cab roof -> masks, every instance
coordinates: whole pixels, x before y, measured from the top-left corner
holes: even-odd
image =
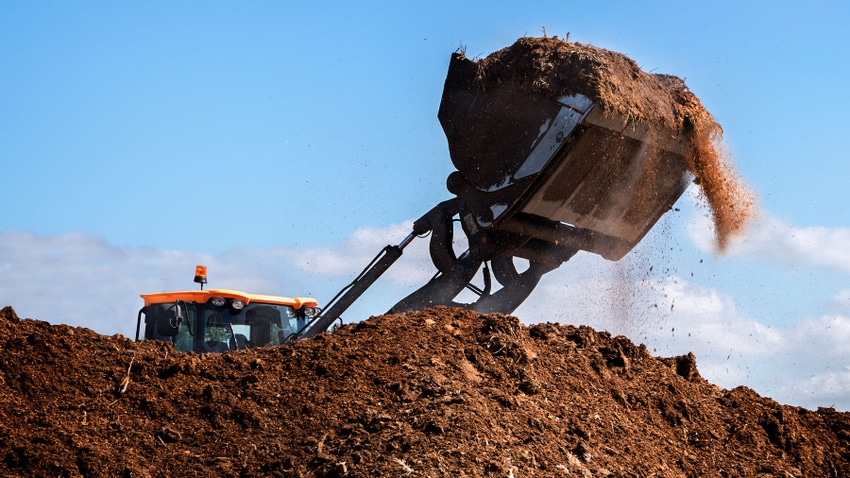
[[[297,310],[303,307],[316,307],[318,304],[315,299],[306,297],[298,297],[294,298],[256,294],[251,294],[239,291],[220,289],[211,289],[207,290],[178,291],[144,294],[139,294],[144,300],[145,306],[156,304],[174,302],[178,300],[182,300],[187,302],[206,303],[213,297],[221,297],[227,299],[241,299],[247,305],[254,303],[258,303],[290,306]]]

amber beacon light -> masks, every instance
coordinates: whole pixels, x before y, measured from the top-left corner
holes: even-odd
[[[201,284],[201,289],[203,289],[203,284],[207,283],[207,270],[206,266],[202,265],[197,265],[195,271],[194,282]]]

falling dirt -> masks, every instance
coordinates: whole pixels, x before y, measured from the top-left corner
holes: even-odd
[[[700,130],[711,126],[702,124],[696,126],[694,145],[689,167],[694,173],[696,177],[695,181],[700,187],[702,199],[708,204],[714,226],[717,246],[720,252],[725,252],[731,238],[744,232],[748,222],[756,216],[757,210],[754,194],[744,183],[734,170],[728,153],[722,145],[720,127],[715,125],[709,132]]]
[[[477,83],[482,90],[506,83],[539,96],[552,98],[579,93],[591,99],[608,114],[646,125],[660,138],[668,132],[685,135],[690,146],[686,159],[687,167],[694,176],[694,182],[700,186],[703,199],[709,208],[715,229],[717,247],[721,252],[726,249],[732,236],[742,233],[748,222],[756,213],[755,197],[736,172],[722,145],[722,128],[680,78],[664,74],[652,74],[642,71],[635,62],[623,54],[584,44],[564,41],[554,37],[532,38],[526,37],[505,48],[477,61]]]
[[[249,476],[311,477],[423,476],[495,477],[614,476],[622,477],[739,476],[850,476],[850,414],[824,409],[813,411],[779,404],[744,387],[723,390],[701,379],[693,355],[658,359],[627,339],[581,327],[544,324],[527,327],[511,316],[483,315],[462,309],[436,308],[414,313],[381,316],[341,328],[337,333],[289,345],[205,355],[180,353],[162,341],[133,342],[121,336],[101,336],[89,330],[18,318],[9,306],[0,312],[0,476],[170,477]]]

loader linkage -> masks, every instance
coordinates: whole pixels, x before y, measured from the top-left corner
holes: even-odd
[[[448,175],[447,188],[454,197],[439,204],[415,221],[412,233],[397,246],[387,246],[363,272],[325,307],[324,311],[292,338],[309,337],[325,330],[402,255],[404,248],[416,237],[430,232],[430,257],[437,271],[428,283],[397,303],[389,312],[402,312],[438,305],[463,307],[486,313],[511,313],[529,296],[544,274],[556,268],[582,249],[616,262],[632,249],[683,193],[692,179],[685,163],[689,142],[682,131],[652,130],[627,118],[603,112],[601,107],[580,93],[550,98],[532,94],[509,82],[484,90],[474,84],[475,64],[461,54],[452,55],[438,116],[448,140],[450,156],[457,171]],[[454,222],[459,223],[469,247],[459,256],[453,249]],[[478,298],[470,303],[456,303],[456,297],[465,290],[473,291]],[[471,284],[481,270],[483,288]],[[527,267],[517,269],[521,260],[527,261]]]

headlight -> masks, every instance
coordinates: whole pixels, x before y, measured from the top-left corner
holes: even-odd
[[[315,317],[321,314],[321,309],[317,307],[304,307],[303,310],[304,315],[308,317]]]
[[[215,296],[210,299],[210,303],[215,306],[217,307],[221,307],[225,305],[226,303],[225,299],[224,298]]]
[[[234,299],[231,303],[231,307],[236,310],[240,310],[244,308],[245,304],[244,303],[241,299]]]

